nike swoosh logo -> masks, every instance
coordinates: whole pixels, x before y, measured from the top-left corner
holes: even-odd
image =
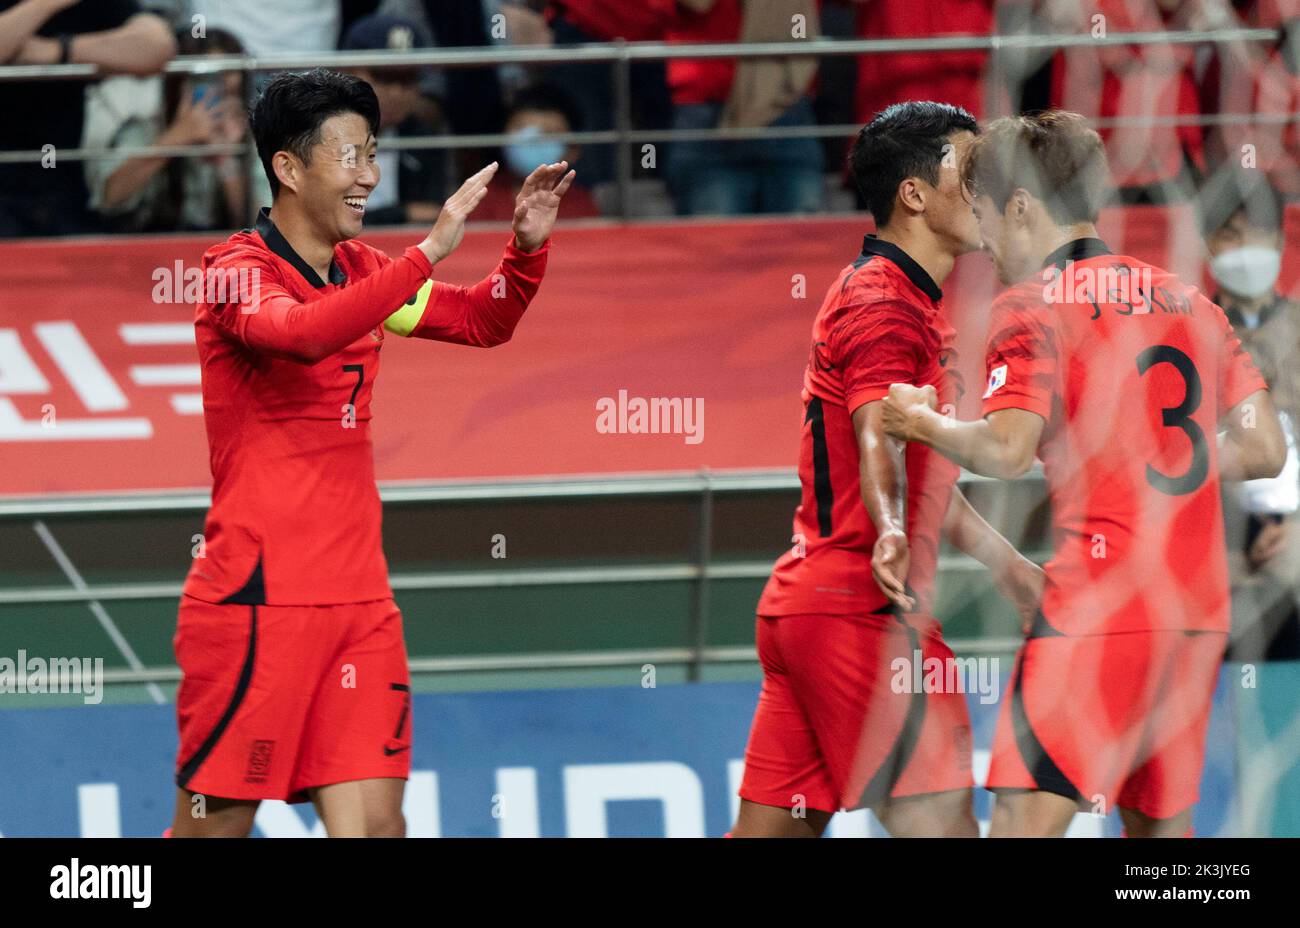
[[[409,750],[409,746],[393,749],[386,746],[383,749],[385,756],[393,756],[404,751]]]

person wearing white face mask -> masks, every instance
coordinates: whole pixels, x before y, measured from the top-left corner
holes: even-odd
[[[1300,460],[1295,443],[1300,434],[1300,305],[1279,293],[1278,284],[1284,247],[1284,201],[1261,172],[1230,171],[1212,178],[1200,195],[1200,215],[1210,274],[1215,286],[1214,301],[1223,308],[1236,333],[1264,376],[1288,435],[1289,453],[1286,466],[1278,477],[1225,487],[1224,508],[1233,594],[1233,628],[1229,657],[1241,661],[1300,658],[1300,530],[1295,512],[1300,501]]]
[[[509,106],[503,131],[510,138],[502,151],[504,164],[495,182],[475,212],[475,219],[485,221],[511,221],[515,208],[515,197],[524,178],[553,155],[575,164],[581,155],[581,148],[554,137],[582,130],[581,115],[571,97],[559,85],[543,82],[522,88],[516,92]],[[566,218],[592,218],[600,215],[600,210],[586,187],[576,182],[570,188],[565,200]]]

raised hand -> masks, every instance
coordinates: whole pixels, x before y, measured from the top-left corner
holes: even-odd
[[[494,161],[466,180],[460,188],[444,202],[432,230],[419,246],[432,263],[436,263],[451,254],[463,239],[466,220],[486,194],[488,184],[500,166]]]
[[[517,246],[525,252],[536,251],[548,238],[556,220],[561,199],[571,186],[577,172],[568,169],[567,160],[556,163],[538,166],[525,180],[517,198],[512,224]]]

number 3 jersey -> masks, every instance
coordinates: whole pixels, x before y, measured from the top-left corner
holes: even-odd
[[[1046,421],[1039,447],[1053,510],[1053,557],[1046,567],[1047,583],[1038,635],[1082,635],[1150,630],[1228,631],[1230,619],[1229,589],[1218,476],[1217,426],[1228,410],[1266,386],[1217,305],[1167,272],[1130,256],[1113,255],[1099,239],[1079,239],[1048,257],[1043,272],[1005,291],[994,302],[990,322],[983,414],[1013,407],[1035,413]]]
[[[960,388],[952,343],[953,330],[943,316],[940,289],[921,266],[894,244],[868,235],[860,257],[834,281],[813,323],[812,344],[803,381],[803,421],[798,470],[803,491],[794,519],[791,549],[779,558],[759,602],[758,614],[771,617],[793,614],[867,614],[891,608],[872,575],[871,559],[877,533],[862,500],[858,446],[851,415],[862,405],[885,398],[892,382],[935,386],[942,410],[958,402]],[[906,528],[911,556],[907,583],[918,600],[917,613],[909,622],[931,629],[932,589],[937,560],[940,530],[959,468],[925,446],[916,443],[905,448]]]
[[[205,300],[197,306],[195,323],[214,498],[183,591],[203,601],[277,605],[329,605],[388,599],[391,593],[381,542],[381,506],[375,480],[370,402],[386,332],[477,346],[506,342],[541,282],[550,243],[529,254],[511,244],[493,274],[470,288],[429,280],[431,264],[415,246],[395,260],[360,241],[337,244],[326,282],[292,248],[264,211],[256,226],[210,249],[203,257]],[[432,421],[410,424],[412,428],[430,428]]]

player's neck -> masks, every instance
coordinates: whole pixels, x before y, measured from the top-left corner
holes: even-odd
[[[954,266],[955,257],[927,227],[914,228],[902,227],[892,224],[877,232],[877,238],[895,245],[902,250],[926,271],[937,287],[941,287]]]
[[[269,215],[278,230],[293,249],[319,276],[321,280],[328,280],[334,251],[334,243],[321,235],[309,218],[300,211],[293,208],[291,204],[278,199],[272,206]]]
[[[1043,243],[1036,265],[1040,268],[1049,255],[1071,242],[1087,238],[1100,238],[1095,224],[1089,221],[1062,226],[1052,223],[1034,234],[1034,239]]]

